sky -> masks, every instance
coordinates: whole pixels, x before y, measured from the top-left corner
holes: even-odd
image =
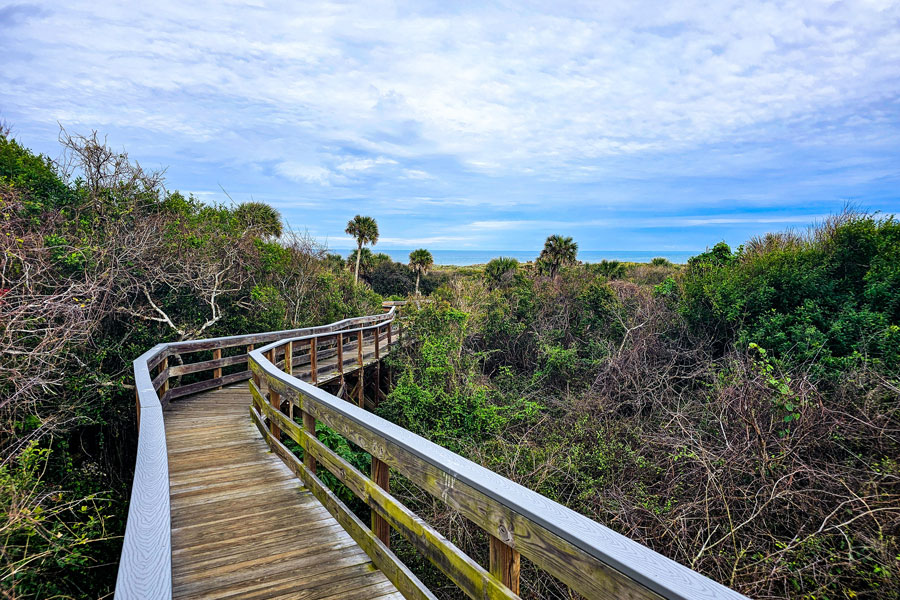
[[[98,132],[147,168],[167,168],[167,186],[211,202],[266,201],[277,208],[290,226],[338,250],[353,245],[343,228],[358,212],[378,219],[381,248],[538,250],[548,234],[569,235],[585,250],[700,250],[723,240],[735,245],[766,231],[801,228],[850,204],[869,211],[900,212],[900,1],[711,2],[466,2],[282,2],[190,1],[4,3],[0,0],[0,117],[12,126],[14,137],[32,149],[56,158],[60,124],[71,133]]]

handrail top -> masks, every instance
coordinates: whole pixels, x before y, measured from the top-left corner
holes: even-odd
[[[204,338],[193,340],[185,340],[173,342],[169,342],[165,344],[168,348],[174,348],[179,349],[180,345],[188,347],[193,344],[217,342],[225,342],[226,344],[232,342],[239,342],[243,338],[263,336],[280,336],[290,334],[295,332],[312,331],[318,330],[335,331],[347,325],[362,322],[368,322],[378,320],[383,320],[394,313],[397,307],[391,306],[389,311],[379,315],[372,315],[360,317],[354,317],[345,319],[324,325],[293,329],[226,336],[211,338]]]
[[[340,399],[325,391],[278,369],[262,354],[279,342],[249,352],[247,357],[268,375],[332,410],[362,428],[372,431],[385,440],[396,445],[567,541],[584,552],[666,598],[682,600],[748,600],[745,596],[694,571],[617,532],[546,497],[378,416]]]
[[[399,304],[390,305],[390,310],[382,314],[348,318],[325,325],[277,331],[235,335],[160,343],[141,355],[132,362],[136,373],[146,369],[149,362],[158,356],[160,352],[171,350],[189,350],[192,345],[224,342],[223,347],[235,346],[240,345],[240,339],[264,336],[277,336],[269,345],[281,341],[303,339],[318,337],[317,330],[326,330],[319,333],[344,332],[354,332],[358,329],[342,330],[344,326],[361,322],[384,321],[392,319]],[[307,331],[312,332],[307,335],[294,338],[278,337],[285,335]],[[234,344],[229,342],[239,342]]]
[[[290,342],[295,342],[324,337],[328,337],[377,329],[384,326],[387,322],[391,322],[393,319],[386,319],[373,325],[369,325],[352,329],[338,329],[331,331],[319,333],[315,333],[302,336],[287,338],[280,338],[266,345],[254,350],[255,351],[266,352]]]
[[[392,319],[403,302],[382,303],[382,308],[390,308],[385,313],[345,319],[327,325],[279,331],[162,343],[157,344],[133,360],[138,418],[138,445],[135,467],[135,474],[115,589],[116,597],[125,600],[170,600],[172,596],[171,561],[171,533],[168,465],[163,410],[166,396],[161,400],[157,393],[151,371],[172,353],[203,350],[202,345],[224,348],[238,346],[245,340],[276,339],[303,332],[335,331],[343,327]]]

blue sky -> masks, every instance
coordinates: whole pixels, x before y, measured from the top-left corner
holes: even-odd
[[[146,167],[167,167],[167,185],[211,202],[254,198],[276,205],[291,226],[339,249],[352,243],[342,230],[356,212],[376,216],[382,232],[379,247],[526,250],[539,248],[547,234],[569,234],[589,250],[697,250],[724,239],[735,245],[758,233],[806,225],[852,201],[861,208],[900,213],[900,3],[887,1],[817,2],[518,2],[506,3],[456,2],[102,2],[0,3],[0,116],[11,124],[16,138],[35,150],[58,156],[57,123],[78,134],[96,129]]]

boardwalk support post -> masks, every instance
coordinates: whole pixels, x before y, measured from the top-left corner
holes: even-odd
[[[344,339],[342,333],[338,333],[336,338],[337,342],[337,363],[339,375],[340,386],[339,390],[344,390],[345,386],[343,358],[343,351]],[[338,395],[343,398],[343,393]]]
[[[161,373],[168,370],[168,356],[160,363],[159,369],[159,373]],[[168,378],[167,377],[159,391],[160,395],[163,397],[169,388]]]
[[[389,465],[373,456],[371,464],[371,475],[373,482],[386,491],[390,491],[389,481],[390,475]],[[374,510],[372,512],[372,530],[375,534],[386,546],[390,547],[390,524]]]
[[[285,346],[285,360],[284,371],[289,374],[293,374],[293,342],[289,341]]]
[[[519,594],[520,560],[520,553],[493,535],[489,535],[490,541],[489,557],[490,565],[489,569],[490,573],[498,579],[513,592]]]
[[[359,330],[357,334],[358,370],[358,405],[360,408],[364,408],[364,374],[363,351],[363,331]]]
[[[374,346],[375,368],[375,379],[374,404],[377,405],[378,403],[381,390],[381,372],[380,349],[380,332],[381,328],[379,325],[374,331]]]
[[[303,428],[312,437],[317,437],[316,432],[316,419],[310,414],[302,410]],[[304,450],[304,464],[314,475],[316,472],[316,460],[310,452]]]
[[[221,360],[222,356],[222,349],[218,348],[214,350],[212,356],[214,361]],[[213,370],[213,379],[216,380],[222,377],[222,367],[218,367]],[[215,389],[222,389],[222,386],[219,386]]]

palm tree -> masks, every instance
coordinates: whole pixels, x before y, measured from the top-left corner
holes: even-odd
[[[544,248],[537,261],[548,269],[550,277],[555,278],[561,266],[574,263],[576,259],[577,251],[577,243],[573,241],[572,237],[564,237],[560,235],[552,235],[547,238]]]
[[[234,214],[241,226],[246,231],[251,231],[265,237],[280,237],[283,232],[283,228],[280,213],[274,208],[269,205],[262,202],[252,201],[242,203],[234,210]]]
[[[375,263],[375,255],[367,248],[360,248],[352,251],[347,260],[347,270],[352,270],[355,263],[357,272],[365,277],[368,274],[374,269]]]
[[[425,249],[417,249],[410,253],[409,258],[410,260],[409,265],[416,273],[416,281],[415,294],[419,295],[419,288],[420,276],[427,273],[429,269],[433,264],[433,258],[430,252]]]
[[[355,282],[358,282],[359,274],[359,261],[362,254],[362,249],[364,245],[372,244],[373,245],[377,243],[379,233],[377,224],[374,218],[367,216],[356,215],[348,224],[345,232],[355,238],[358,244],[358,251],[356,257]]]
[[[600,263],[597,263],[594,267],[597,271],[608,279],[620,279],[624,277],[627,270],[625,265],[619,261],[603,259]]]
[[[505,286],[514,281],[515,276],[519,263],[515,258],[503,257],[498,257],[488,262],[485,267],[484,272],[485,277],[492,285],[501,286]]]

